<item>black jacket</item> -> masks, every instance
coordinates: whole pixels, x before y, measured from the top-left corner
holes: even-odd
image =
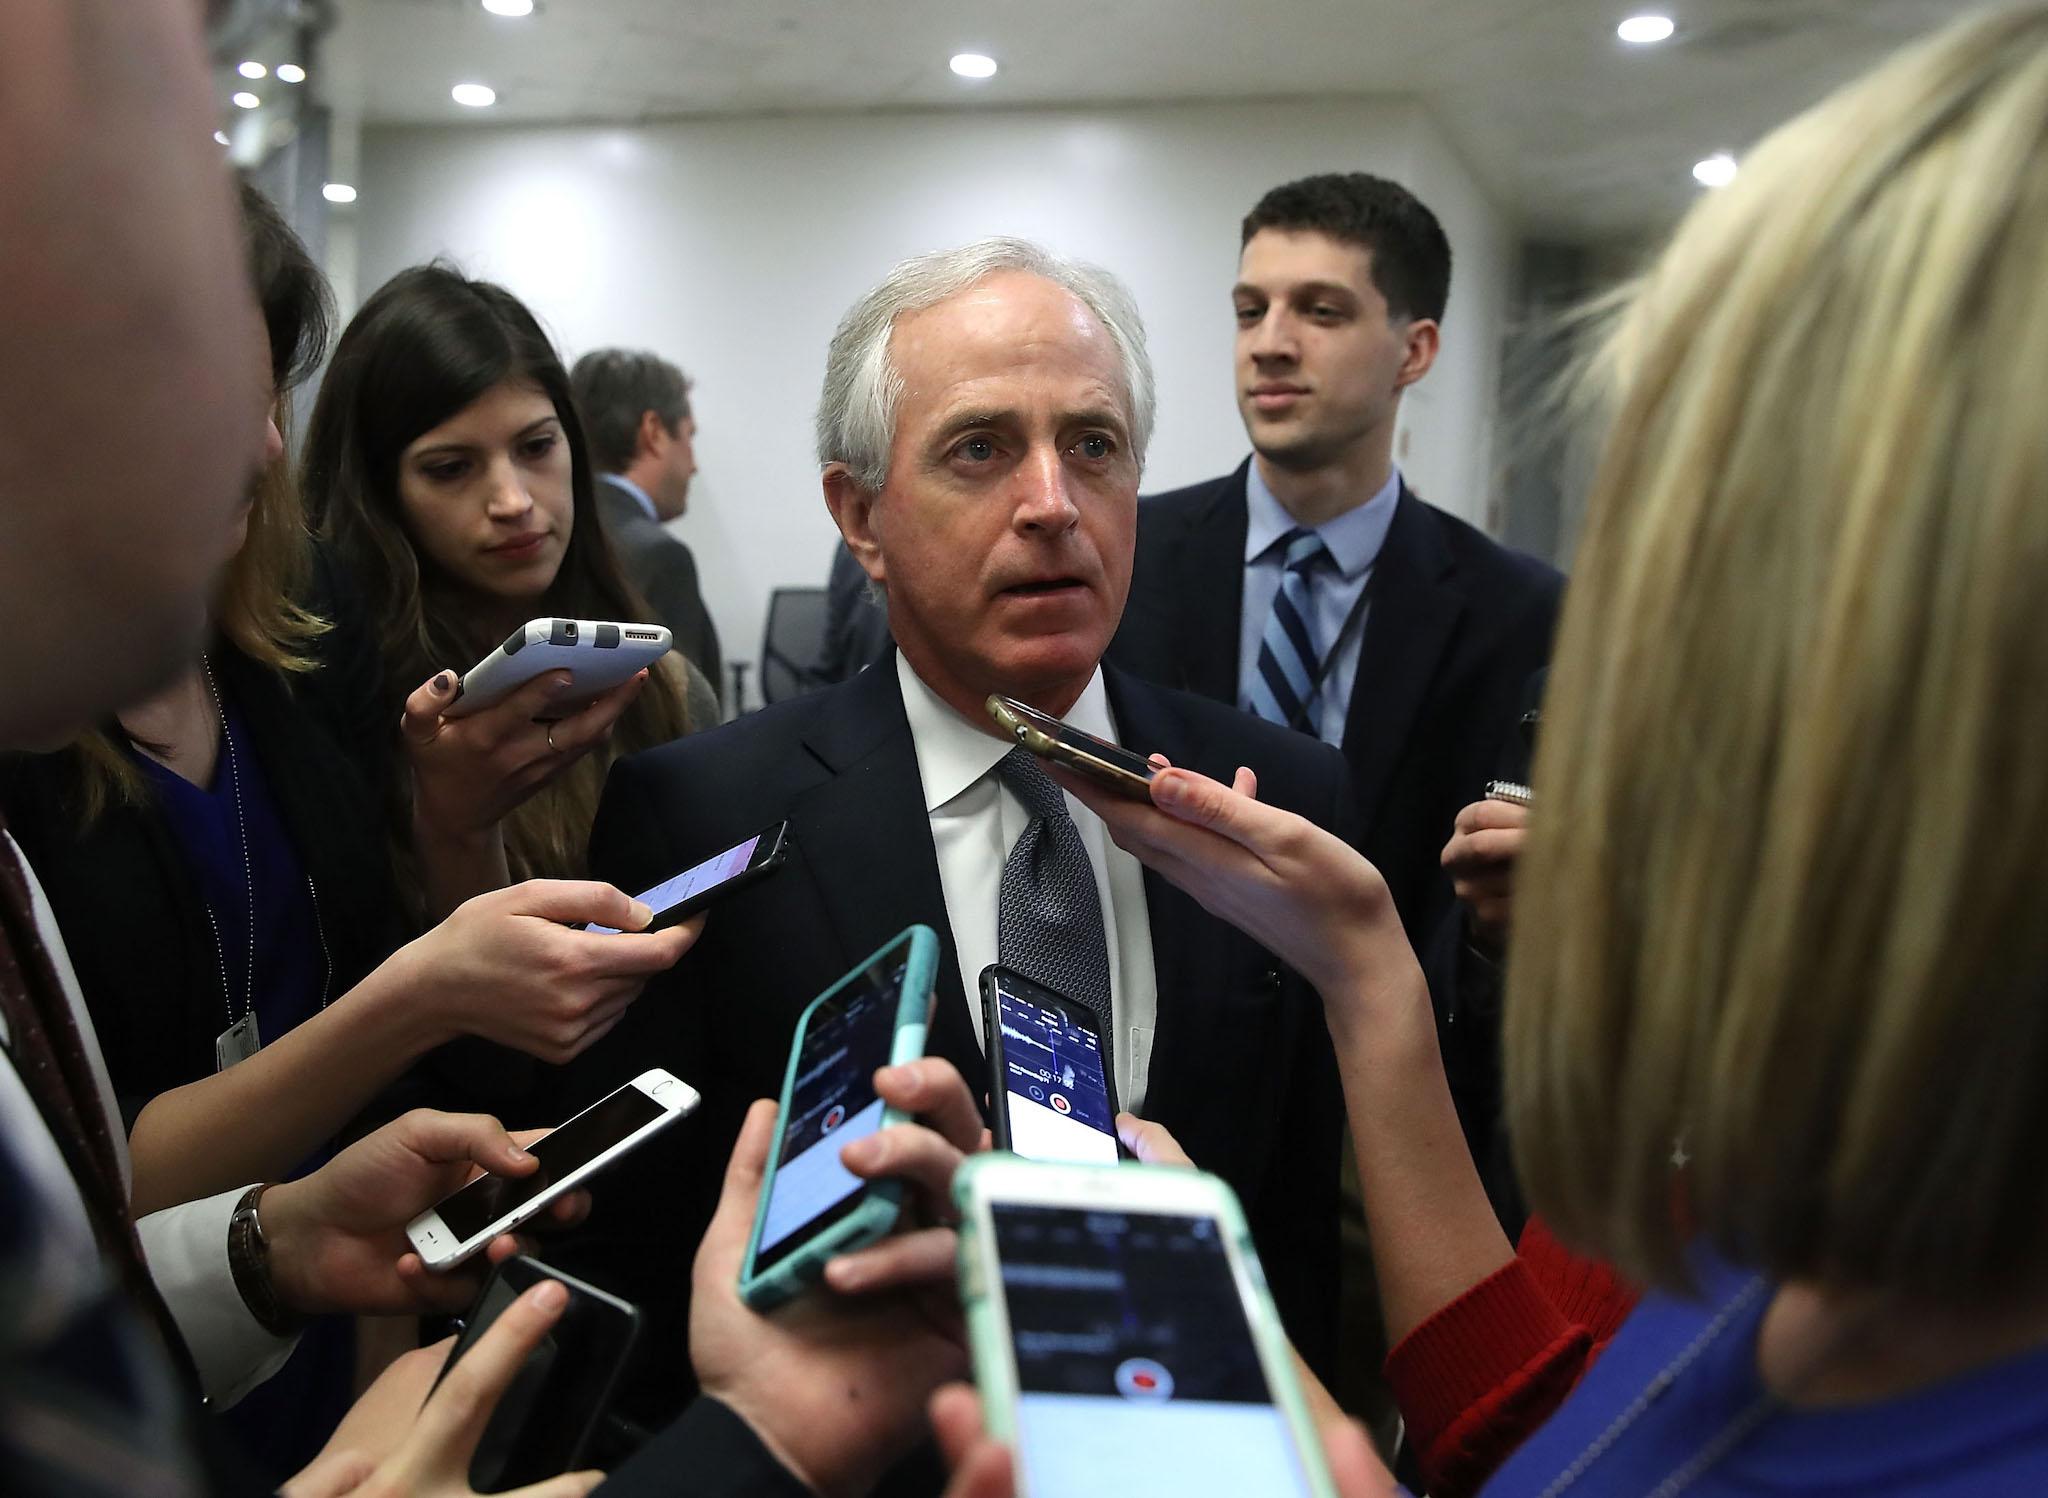
[[[80,815],[77,757],[64,752],[0,759],[0,806],[49,897],[79,979],[124,1117],[130,1127],[143,1105],[162,1092],[213,1074],[224,1004],[212,931],[188,861],[161,813],[150,805],[111,805],[88,826]],[[332,965],[328,998],[340,998],[408,937],[394,893],[379,805],[355,767],[283,676],[226,647],[212,656],[217,678],[247,724],[249,742],[299,859],[313,883],[316,914]]]
[[[592,840],[594,874],[633,891],[786,817],[793,847],[785,868],[714,907],[702,938],[672,973],[654,981],[614,1032],[567,1069],[559,1111],[582,1106],[651,1065],[663,1065],[703,1092],[700,1112],[599,1180],[593,1217],[560,1259],[636,1303],[653,1319],[636,1416],[649,1421],[674,1410],[692,1387],[685,1349],[690,1259],[709,1219],[740,1120],[751,1100],[779,1092],[797,1015],[852,965],[914,921],[933,926],[943,942],[929,1052],[951,1059],[979,1095],[986,1072],[958,968],[910,732],[894,667],[888,660],[848,681],[614,765]],[[1171,1129],[1198,1163],[1228,1180],[1241,1196],[1287,1329],[1312,1362],[1326,1361],[1335,1306],[1337,1164],[1343,1114],[1319,997],[1256,945],[1149,872],[1144,879],[1160,1000],[1146,1111]],[[1107,671],[1106,690],[1124,740],[1225,780],[1240,763],[1259,770],[1263,798],[1340,828],[1349,819],[1346,775],[1334,750],[1218,705]]]
[[[1548,564],[1502,547],[1475,528],[1419,500],[1404,484],[1373,576],[1370,607],[1342,747],[1353,773],[1361,850],[1386,876],[1411,939],[1419,946],[1453,901],[1438,860],[1459,809],[1481,796],[1504,725],[1511,721],[1525,681],[1546,659],[1564,579]],[[1140,501],[1134,578],[1123,620],[1109,651],[1110,661],[1142,677],[1232,704],[1237,703],[1249,460],[1230,475]]]

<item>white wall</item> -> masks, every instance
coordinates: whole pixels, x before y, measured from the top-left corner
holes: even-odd
[[[1149,325],[1161,410],[1145,484],[1149,493],[1230,469],[1247,451],[1232,397],[1229,301],[1241,216],[1268,186],[1311,171],[1369,169],[1402,179],[1442,214],[1458,258],[1444,356],[1408,415],[1405,468],[1435,503],[1478,520],[1491,494],[1491,430],[1499,346],[1514,266],[1510,230],[1424,114],[1408,102],[1353,100],[1041,110],[779,117],[607,127],[370,129],[363,136],[355,249],[363,295],[404,266],[439,255],[508,285],[539,312],[568,357],[607,343],[650,347],[679,362],[694,378],[700,472],[678,532],[692,547],[728,656],[757,659],[767,593],[775,586],[822,584],[835,535],[819,494],[810,430],[828,337],[845,308],[902,256],[994,233],[1017,233],[1108,266],[1131,283]]]

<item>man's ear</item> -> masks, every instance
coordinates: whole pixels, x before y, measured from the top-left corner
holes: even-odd
[[[886,587],[886,573],[881,548],[873,527],[873,515],[876,497],[859,484],[845,464],[835,462],[826,465],[821,475],[824,497],[845,544],[873,583]]]
[[[1420,381],[1432,368],[1440,346],[1440,325],[1436,320],[1418,318],[1409,322],[1405,330],[1403,360],[1396,377],[1395,388],[1401,390]]]
[[[663,449],[664,439],[670,439],[672,435],[662,421],[659,413],[650,409],[642,413],[636,435],[635,459],[658,455]]]

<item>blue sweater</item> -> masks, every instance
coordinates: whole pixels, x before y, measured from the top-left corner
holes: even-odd
[[[2048,1349],[2041,1349],[1881,1404],[1821,1410],[1776,1408],[1684,1490],[1685,1498],[1753,1498],[1761,1494],[1854,1495],[1862,1498],[1999,1498],[2003,1495],[2048,1495]],[[1654,1295],[1646,1298],[1559,1412],[1516,1453],[1485,1489],[1483,1498],[1532,1498],[1545,1490],[1741,1291],[1751,1275],[1712,1263],[1704,1269],[1701,1301]],[[1573,1498],[1643,1498],[1714,1442],[1764,1391],[1756,1370],[1756,1337],[1771,1296],[1766,1290],[1752,1298],[1678,1379],[1566,1491]]]

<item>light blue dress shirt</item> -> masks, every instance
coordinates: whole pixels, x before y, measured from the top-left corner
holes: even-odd
[[[650,518],[659,521],[660,517],[653,501],[649,495],[637,485],[620,474],[600,474],[600,480],[614,485],[634,498],[645,511]]]
[[[1330,553],[1330,560],[1318,563],[1309,575],[1315,640],[1326,653],[1335,641],[1337,653],[1319,687],[1317,734],[1326,743],[1341,745],[1368,619],[1361,619],[1339,640],[1338,636],[1366,588],[1396,509],[1400,488],[1399,470],[1394,468],[1384,486],[1370,500],[1315,528]],[[1248,519],[1240,635],[1239,704],[1248,711],[1262,640],[1283,575],[1285,548],[1279,542],[1298,524],[1268,489],[1255,459],[1247,473]]]

